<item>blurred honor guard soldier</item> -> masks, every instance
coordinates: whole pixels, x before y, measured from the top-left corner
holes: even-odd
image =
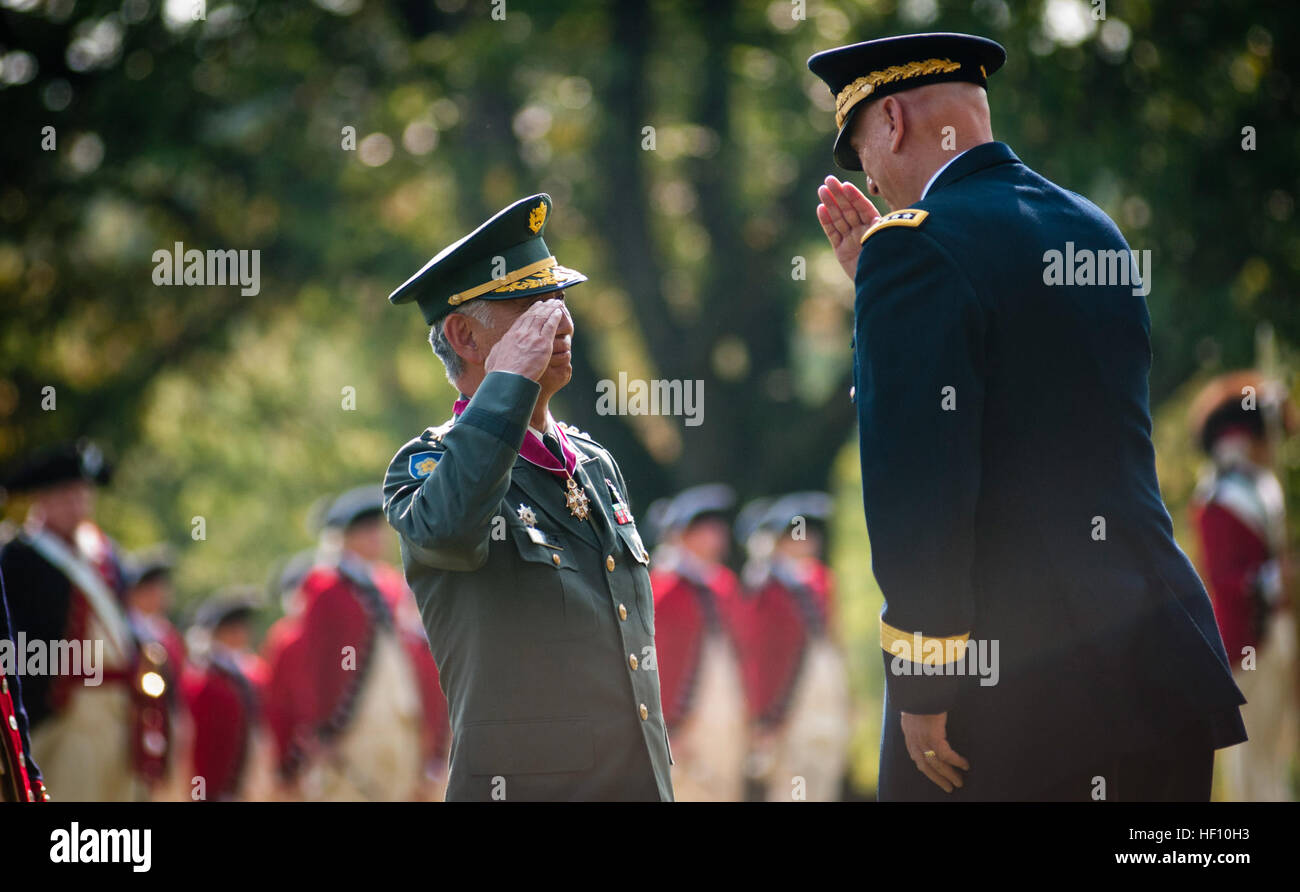
[[[562,291],[586,277],[558,264],[543,240],[552,205],[542,193],[515,203],[436,256],[389,297],[394,304],[416,301],[430,330],[430,340],[460,396],[451,419],[402,446],[389,467],[384,485],[386,518],[399,533],[406,577],[415,594],[448,699],[453,737],[447,800],[671,800],[670,761],[654,662],[654,623],[647,554],[634,520],[622,475],[611,455],[587,435],[553,420],[549,401],[571,378],[572,321]]]
[[[851,730],[851,704],[846,667],[842,655],[831,634],[833,578],[824,560],[825,529],[832,503],[827,493],[810,492],[787,495],[769,506],[757,529],[745,538],[751,554],[743,575],[746,593],[740,609],[743,664],[750,718],[756,727],[752,740],[751,772],[764,784],[764,797],[770,801],[836,801],[840,796]]]
[[[184,639],[167,616],[173,601],[173,561],[169,551],[164,546],[156,546],[143,552],[131,555],[124,564],[127,584],[126,603],[131,624],[141,642],[155,642],[163,648],[164,653],[156,657],[158,662],[167,664],[167,679],[179,677],[184,667],[186,652]]]
[[[393,542],[393,533],[384,520],[381,488],[373,485],[357,488],[345,493],[334,503],[326,519],[326,527],[344,531],[344,557],[349,568],[368,571],[371,582],[383,597],[393,617],[395,631],[414,676],[420,700],[420,731],[422,762],[422,782],[415,794],[419,800],[442,799],[445,791],[447,749],[450,741],[446,700],[441,690],[438,673],[413,595],[399,570],[386,562]],[[326,541],[321,552],[327,556],[338,550]]]
[[[210,801],[259,800],[269,794],[269,742],[262,728],[261,691],[265,683],[265,665],[250,651],[251,621],[258,607],[252,591],[240,588],[216,595],[199,607],[190,636],[196,640],[195,659],[189,668],[182,686],[194,729],[189,799]]]
[[[300,732],[309,736],[310,728],[303,719],[307,699],[308,679],[305,670],[305,646],[302,636],[301,616],[302,610],[301,583],[316,562],[316,553],[314,549],[300,552],[289,558],[278,572],[274,588],[285,613],[268,628],[262,647],[262,657],[266,670],[266,683],[263,693],[263,715],[270,732],[276,759],[276,778],[275,799],[298,799],[297,780],[304,749],[296,737]]]
[[[49,801],[50,797],[39,769],[32,756],[27,715],[23,705],[20,679],[8,676],[5,666],[6,660],[0,660],[0,803]],[[15,637],[10,620],[3,578],[0,574],[0,642],[14,642]]]
[[[923,34],[881,39],[818,53],[808,63],[836,96],[835,160],[845,169],[866,171],[867,189],[894,209],[882,217],[857,187],[828,176],[817,214],[841,265],[856,284],[854,362],[864,500],[875,574],[886,599],[880,627],[887,686],[879,791],[882,799],[1208,799],[1214,750],[1244,740],[1240,703],[1205,589],[1177,543],[1157,484],[1148,401],[1149,318],[1127,242],[1098,207],[1036,174],[992,136],[985,85],[1006,59],[1001,45],[961,34]],[[1054,275],[1068,252],[1071,276]]]
[[[1295,428],[1295,417],[1279,385],[1250,370],[1217,377],[1199,394],[1190,411],[1195,440],[1213,462],[1201,483],[1192,504],[1193,519],[1199,535],[1202,566],[1235,679],[1248,700],[1243,712],[1250,740],[1227,751],[1223,759],[1230,798],[1246,801],[1290,801],[1293,797],[1289,775],[1296,744],[1296,648],[1294,620],[1284,583],[1289,582],[1284,492],[1271,468],[1273,442]]]
[[[145,798],[145,783],[160,776],[169,747],[165,705],[166,682],[159,669],[137,645],[122,602],[122,571],[115,544],[91,522],[95,484],[107,483],[110,473],[98,448],[86,442],[55,447],[39,453],[7,480],[8,491],[31,494],[32,504],[23,528],[0,552],[0,564],[7,586],[14,634],[43,644],[53,661],[56,653],[77,654],[67,665],[30,666],[22,684],[32,725],[32,753],[62,801],[119,801]],[[65,648],[51,649],[55,642],[68,642]]]
[[[290,684],[304,700],[289,741],[304,750],[295,761],[303,767],[298,788],[305,799],[333,801],[391,801],[408,799],[416,794],[422,777],[422,708],[418,680],[393,615],[393,605],[376,583],[371,563],[382,554],[388,534],[383,524],[378,487],[344,492],[328,509],[319,560],[301,582],[300,650],[291,667],[297,676]]]
[[[743,675],[741,670],[736,612],[740,595],[738,578],[724,563],[730,549],[731,531],[729,516],[736,499],[732,490],[724,484],[707,484],[682,491],[670,501],[660,522],[662,533],[652,576],[657,622],[656,654],[662,686],[664,707],[676,763],[672,776],[678,801],[738,801],[743,799],[747,742]]]
[[[171,554],[165,546],[156,546],[128,557],[124,562],[123,573],[126,584],[126,604],[128,621],[143,653],[166,682],[165,694],[156,702],[163,708],[167,726],[166,735],[172,743],[167,760],[157,760],[153,763],[154,775],[147,778],[154,799],[172,799],[190,779],[181,776],[180,766],[170,756],[176,748],[188,749],[189,730],[180,701],[186,654],[184,640],[167,616],[173,597]]]

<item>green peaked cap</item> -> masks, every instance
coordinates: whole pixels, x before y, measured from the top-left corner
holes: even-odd
[[[588,279],[578,271],[559,265],[543,238],[553,205],[549,195],[542,193],[518,201],[500,211],[469,234],[442,250],[388,297],[393,305],[416,301],[428,325],[433,324],[470,299],[505,300],[556,291]]]

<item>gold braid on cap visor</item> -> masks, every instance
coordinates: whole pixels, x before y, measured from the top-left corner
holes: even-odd
[[[838,128],[842,128],[850,110],[859,102],[868,97],[881,85],[920,76],[949,73],[961,69],[961,64],[947,59],[932,59],[911,62],[872,72],[865,76],[858,78],[839,91],[836,100],[836,123]]]
[[[453,295],[448,300],[449,306],[455,306],[486,293],[506,293],[546,285],[562,284],[569,276],[566,268],[560,266],[553,255],[539,261],[509,272],[497,279],[492,280]]]

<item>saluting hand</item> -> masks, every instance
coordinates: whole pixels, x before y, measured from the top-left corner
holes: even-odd
[[[540,382],[555,351],[555,336],[566,312],[563,300],[549,299],[532,304],[518,317],[489,353],[485,363],[486,372],[498,370],[516,373]]]
[[[929,779],[948,793],[963,786],[961,771],[969,771],[970,765],[966,759],[952,749],[946,738],[946,727],[947,713],[927,715],[902,712],[901,717],[901,726],[908,752],[918,769]]]
[[[880,214],[864,194],[850,182],[842,182],[834,176],[828,176],[817,192],[821,203],[817,208],[818,219],[831,244],[837,259],[850,279],[854,281],[861,247],[861,238],[868,228],[879,218]]]

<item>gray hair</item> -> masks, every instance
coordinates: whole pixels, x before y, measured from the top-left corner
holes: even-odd
[[[471,300],[462,305],[454,312],[445,317],[430,327],[429,341],[435,354],[443,362],[448,379],[455,388],[465,371],[464,361],[457,353],[446,337],[444,329],[447,320],[453,315],[464,315],[477,321],[486,328],[493,329],[495,322],[495,315],[489,301],[479,300]]]

